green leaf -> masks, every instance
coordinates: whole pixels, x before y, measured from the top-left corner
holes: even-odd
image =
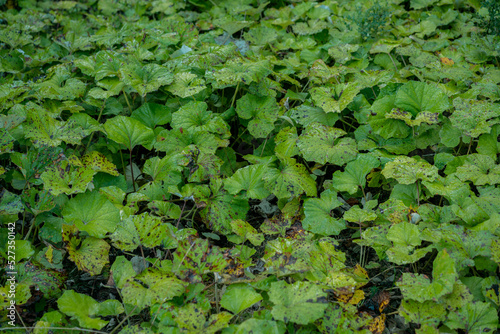
[[[170,300],[183,294],[188,284],[175,277],[172,277],[172,273],[165,273],[156,269],[148,268],[138,275],[136,275],[130,271],[130,267],[128,267],[127,271],[122,272],[123,275],[120,281],[122,286],[121,292],[123,297],[123,303],[135,306],[140,309],[158,303],[162,304],[166,301]]]
[[[395,106],[411,113],[413,116],[417,116],[421,112],[435,113],[440,114],[451,107],[448,101],[448,97],[438,88],[422,82],[410,81],[402,86],[397,92],[395,102]]]
[[[279,333],[278,325],[275,321],[269,320],[263,320],[254,318],[250,318],[239,324],[237,328],[235,333],[238,334],[253,333],[258,332],[262,334],[274,334]]]
[[[265,138],[274,130],[274,123],[278,117],[278,106],[274,98],[268,96],[262,97],[250,94],[246,94],[237,101],[236,113],[243,119],[249,119],[248,128],[249,133],[256,138]]]
[[[240,58],[235,58],[227,61],[221,69],[214,71],[212,68],[208,69],[205,75],[206,80],[212,84],[213,89],[222,89],[228,87],[235,86],[239,83],[249,84],[253,82],[258,82],[267,76],[270,72],[270,64],[268,60],[256,61],[247,61]]]
[[[163,240],[167,237],[167,230],[171,231],[163,225],[160,218],[144,213],[140,215],[133,215],[121,221],[115,231],[110,237],[113,242],[114,246],[125,251],[132,251],[141,246],[151,248],[159,246]]]
[[[471,154],[466,157],[465,163],[461,166],[457,167],[455,175],[462,181],[472,181],[474,185],[494,185],[500,183],[500,165],[495,164],[495,160],[489,156],[478,154]]]
[[[241,197],[228,194],[224,191],[220,191],[217,195],[212,197],[206,202],[207,206],[201,212],[202,217],[208,225],[216,231],[225,234],[227,234],[232,231],[231,226],[231,221],[238,219],[245,219],[247,213],[249,209],[248,201]]]
[[[431,326],[435,328],[440,322],[445,319],[446,314],[446,310],[443,305],[433,301],[418,302],[413,300],[404,299],[400,306],[399,311],[402,317],[404,317],[407,322],[412,322],[419,325],[424,326]]]
[[[327,113],[320,108],[304,105],[294,108],[289,111],[290,117],[301,125],[306,126],[314,122],[317,122],[327,126],[334,126],[339,117],[338,113]]]
[[[63,239],[66,242],[70,260],[74,262],[79,269],[87,272],[93,276],[100,274],[105,265],[109,263],[109,255],[110,245],[104,240],[92,237],[88,237],[83,240],[77,235],[78,231],[74,226],[64,225],[62,233]]]
[[[4,188],[0,193],[0,215],[13,215],[17,214],[23,210],[23,205],[20,196],[12,193],[8,191]]]
[[[276,168],[269,168],[263,179],[268,190],[279,198],[286,198],[299,196],[304,193],[308,196],[314,197],[317,193],[316,183],[311,177],[304,166],[300,163],[296,163],[295,159],[286,160],[285,166],[281,170]]]
[[[164,130],[159,133],[156,139],[155,148],[166,153],[168,155],[174,155],[185,151],[190,145],[194,145],[202,152],[213,154],[219,146],[223,147],[227,146],[228,141],[222,141],[212,134],[204,131],[193,129],[194,130],[175,129],[170,130]]]
[[[343,130],[327,126],[317,123],[310,123],[305,129],[297,141],[297,145],[304,158],[309,161],[312,161],[324,164],[328,163],[341,166],[355,159],[358,152],[356,148],[355,140],[351,138],[339,138],[346,134]]]
[[[406,138],[411,133],[411,129],[402,120],[387,118],[386,115],[390,114],[395,107],[395,102],[396,98],[395,95],[388,95],[379,98],[372,104],[370,118],[369,116],[368,122],[375,133],[386,139],[393,138]]]
[[[346,225],[343,219],[334,218],[332,214],[332,210],[342,205],[342,204],[337,198],[337,193],[330,190],[325,190],[319,199],[313,198],[306,199],[304,202],[304,209],[305,219],[301,222],[304,229],[317,234],[326,235],[338,235],[344,229]]]
[[[167,68],[157,64],[147,64],[145,65],[137,63],[137,64],[128,65],[121,68],[120,71],[121,77],[124,83],[132,87],[143,97],[148,93],[156,91],[162,86],[171,84],[175,75]]]
[[[65,221],[73,224],[80,230],[89,233],[89,235],[99,238],[104,238],[107,233],[115,230],[120,220],[120,215],[119,211],[107,198],[96,191],[80,194],[71,199],[66,205],[62,211]]]
[[[326,113],[332,112],[339,113],[346,108],[348,104],[352,102],[355,96],[360,92],[361,88],[357,83],[348,83],[346,84],[338,84],[334,86],[326,87],[315,87],[310,90],[311,95],[317,107],[321,107]]]
[[[54,196],[49,193],[49,192],[45,190],[39,191],[34,188],[30,188],[32,189],[26,190],[23,194],[23,200],[24,204],[28,209],[32,213],[37,217],[40,213],[52,210],[56,204],[54,200]]]
[[[153,129],[157,126],[166,124],[170,122],[172,117],[170,110],[167,106],[155,103],[145,103],[140,107],[132,112],[131,117],[141,122],[149,128]]]
[[[71,72],[66,68],[61,66],[57,66],[51,78],[40,83],[35,84],[34,87],[39,95],[44,98],[62,100],[75,100],[84,96],[86,85],[85,83],[75,78],[71,78]]]
[[[268,293],[269,299],[274,305],[271,312],[274,318],[278,320],[305,325],[313,322],[322,317],[328,305],[326,298],[327,294],[320,289],[317,285],[309,282],[296,282],[292,284],[288,284],[284,281],[271,283],[271,288]]]
[[[245,284],[233,284],[228,286],[224,294],[221,299],[221,306],[228,310],[234,314],[237,314],[253,305],[263,299],[261,295],[255,291],[252,287]]]
[[[484,133],[489,133],[493,125],[500,123],[500,105],[497,103],[492,103],[487,101],[463,99],[458,97],[453,100],[453,103],[455,110],[449,118],[454,127],[463,131],[465,135],[475,138]]]
[[[45,145],[52,146],[57,146],[64,142],[77,145],[80,144],[81,139],[86,136],[85,131],[73,121],[57,121],[47,112],[41,107],[31,102],[26,105],[27,117],[25,127],[25,137],[31,139],[36,147],[40,147]]]
[[[491,257],[491,246],[495,236],[489,231],[474,231],[466,229],[462,226],[450,225],[440,229],[441,239],[437,244],[438,250],[447,249],[450,255],[454,259],[457,270],[461,271],[469,267],[475,266],[474,259],[479,256]]]
[[[82,159],[82,163],[86,169],[90,169],[97,172],[102,172],[107,173],[111,175],[116,176],[120,175],[117,170],[116,166],[112,163],[101,153],[96,151],[92,151],[84,156]]]
[[[91,168],[83,165],[74,155],[70,160],[63,160],[57,165],[50,166],[46,171],[41,174],[40,177],[44,184],[44,189],[48,191],[53,195],[56,196],[63,193],[68,195],[85,192],[90,185],[93,177],[97,172]]]
[[[180,164],[189,168],[189,173],[188,182],[201,182],[206,181],[212,178],[216,178],[220,173],[220,168],[223,164],[222,160],[214,154],[202,152],[196,147],[194,145],[190,145],[181,153],[184,157],[183,161],[180,162]]]
[[[438,169],[424,160],[417,160],[413,158],[404,156],[399,156],[392,161],[387,163],[381,173],[387,178],[394,178],[401,184],[412,184],[420,180],[431,182],[435,180],[438,176]]]
[[[402,280],[395,284],[400,288],[404,298],[423,302],[431,300],[437,301],[442,297],[452,292],[454,284],[458,277],[453,260],[448,254],[446,250],[441,250],[434,261],[433,272],[433,279],[432,284],[428,278],[421,275],[403,273]]]
[[[154,138],[154,134],[152,129],[144,125],[139,121],[133,118],[122,116],[117,116],[110,119],[103,125],[109,138],[114,141],[125,146],[131,151],[136,145],[142,145],[148,148],[151,144]]]
[[[335,172],[332,177],[332,184],[333,188],[339,191],[345,191],[352,195],[356,193],[360,189],[358,188],[364,189],[366,185],[366,176],[375,168],[379,167],[380,161],[373,156],[365,154],[361,154],[357,156],[356,160],[347,163],[344,172],[338,171]]]
[[[227,124],[219,115],[214,115],[211,111],[207,110],[208,106],[205,102],[194,102],[194,101],[186,104],[172,115],[172,123],[171,125],[174,129],[189,130],[193,133],[196,131],[213,133],[225,139],[230,138],[230,132]]]
[[[220,248],[214,245],[210,245],[208,240],[197,238],[191,241],[189,239],[179,240],[179,246],[173,254],[172,272],[177,274],[193,283],[196,282],[201,282],[201,275],[206,273],[215,272],[219,272],[226,267],[227,263]]]
[[[277,134],[274,139],[276,145],[275,148],[276,155],[279,157],[283,157],[290,158],[294,156],[299,154],[299,151],[297,147],[297,140],[298,138],[297,133],[297,129],[294,127],[286,127]]]
[[[492,127],[491,132],[486,134],[482,134],[479,138],[477,148],[477,152],[481,154],[488,155],[494,159],[495,159],[500,152],[500,142],[497,141],[498,136],[500,133],[500,125],[496,125]]]
[[[270,195],[270,192],[265,188],[265,184],[263,178],[265,176],[268,169],[265,165],[260,164],[258,165],[251,165],[239,169],[230,177],[224,180],[224,187],[229,193],[235,195],[239,193],[243,190],[247,192],[245,195],[247,198],[258,199],[262,200]]]
[[[343,218],[347,221],[355,223],[360,224],[367,221],[372,221],[376,219],[377,217],[376,213],[372,211],[366,209],[362,209],[358,206],[357,205],[352,207],[344,214]]]
[[[147,160],[144,164],[143,173],[150,176],[154,182],[162,182],[168,185],[176,185],[182,182],[182,177],[181,172],[183,168],[180,164],[181,154],[170,154],[172,155],[167,155],[161,159],[158,157],[154,157]]]
[[[60,294],[66,275],[58,271],[44,268],[34,264],[29,261],[25,261],[16,265],[16,269],[17,275],[16,279],[18,284],[26,286],[42,293],[49,298],[56,297]]]
[[[466,304],[457,312],[450,312],[449,317],[445,324],[452,329],[465,329],[469,333],[482,333],[486,331],[495,331],[498,327],[498,316],[496,308],[492,304],[474,301]]]
[[[437,2],[439,0],[411,0],[410,3],[411,8],[415,9],[416,10],[430,7],[431,6]]]
[[[413,263],[417,261],[423,257],[435,247],[431,246],[417,249],[414,247],[420,246],[422,241],[419,230],[417,226],[408,222],[404,221],[391,226],[387,234],[387,239],[393,243],[393,247],[387,250],[386,253],[390,261],[399,265]]]
[[[255,246],[261,245],[264,240],[264,235],[261,233],[257,233],[257,230],[247,222],[241,219],[233,220],[230,224],[233,232],[237,235],[245,239],[247,239]]]
[[[413,224],[406,222],[402,222],[391,226],[387,235],[387,239],[393,242],[394,245],[401,246],[411,246],[415,247],[420,245],[422,241],[418,227]]]
[[[173,84],[167,87],[167,90],[176,95],[182,98],[186,98],[194,95],[200,92],[206,88],[204,80],[200,78],[196,75],[189,72],[181,72],[175,74]]]
[[[57,301],[59,310],[73,319],[77,320],[80,326],[84,328],[100,330],[109,322],[95,316],[99,315],[100,307],[99,303],[89,296],[75,292],[74,290],[66,290],[63,294]]]

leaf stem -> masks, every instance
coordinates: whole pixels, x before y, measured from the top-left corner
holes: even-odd
[[[120,156],[122,165],[123,173],[124,177],[126,177],[126,167],[124,163],[122,151],[120,150],[119,149],[120,153]]]
[[[136,191],[135,180],[134,175],[132,163],[132,152],[133,148],[131,148],[129,152],[129,163],[131,171],[131,175],[132,183],[134,191],[135,193]]]
[[[473,140],[472,139],[471,137],[470,139],[466,155],[469,155]]]
[[[122,321],[121,320],[119,324],[118,322],[118,325],[108,334],[114,334],[117,330],[123,323],[129,319],[130,315],[131,314],[127,314]],[[137,307],[137,305],[133,308],[131,313],[133,313]]]
[[[127,95],[122,87],[122,92],[124,96],[129,109],[130,114],[132,111],[132,109],[128,99]]]
[[[231,109],[234,105],[235,100],[239,87],[240,83],[239,81],[236,87],[235,92],[234,92],[231,104]]]
[[[398,69],[396,65],[394,60],[390,54],[390,52],[386,53],[388,54],[395,68],[396,72],[398,72]]]
[[[83,154],[87,153],[88,150],[91,142],[93,138],[93,136],[95,132],[92,132],[90,135],[90,137],[84,152]],[[102,115],[103,110],[105,107],[105,102],[107,101],[104,101],[99,113],[97,120],[98,124],[100,120],[100,119]]]
[[[231,146],[231,149],[234,145],[241,137],[247,130],[249,128],[245,128],[241,133],[236,139]]]
[[[420,193],[419,180],[416,181],[417,189],[417,206],[420,206]]]

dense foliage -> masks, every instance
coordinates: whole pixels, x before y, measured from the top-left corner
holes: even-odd
[[[395,331],[425,333],[490,333],[498,329],[500,241],[500,45],[498,1],[469,0],[299,1],[166,0],[2,1],[0,18],[0,274],[16,279],[14,300],[10,280],[0,280],[1,329],[12,330],[8,307],[15,299],[15,326],[38,333],[75,333],[66,329],[119,333],[378,333]]]

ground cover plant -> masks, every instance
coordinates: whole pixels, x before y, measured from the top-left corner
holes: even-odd
[[[493,0],[278,1],[166,0],[0,1],[0,274],[0,327],[7,332],[60,333],[90,332],[101,333],[491,333],[498,331],[500,240],[500,69],[499,4]]]

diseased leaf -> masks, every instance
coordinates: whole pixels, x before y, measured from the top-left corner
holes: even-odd
[[[497,103],[492,103],[487,101],[467,100],[460,98],[454,98],[453,103],[455,110],[450,117],[450,120],[454,127],[463,131],[465,135],[475,138],[484,133],[489,133],[493,125],[500,123],[499,117],[500,115],[500,105]]]
[[[355,141],[351,138],[339,138],[346,134],[343,130],[322,125],[318,123],[311,123],[306,128],[304,132],[298,138],[297,145],[304,158],[309,161],[314,161],[323,164],[328,163],[341,166],[355,159],[358,152],[356,148]]]
[[[399,156],[392,161],[387,163],[381,173],[387,178],[395,178],[400,184],[412,184],[420,180],[432,182],[438,177],[438,169],[423,160],[416,160],[416,159],[404,156]]]
[[[291,322],[304,325],[312,322],[322,317],[327,307],[326,298],[326,294],[318,286],[308,282],[297,282],[292,284],[288,284],[283,281],[271,283],[269,294],[269,299],[274,305],[272,311],[273,317],[279,320],[284,321]]]
[[[282,169],[273,168],[269,168],[263,178],[266,188],[272,193],[279,198],[294,197],[304,193],[308,196],[316,196],[316,184],[302,164],[296,163],[295,159],[288,159]]]
[[[326,113],[333,112],[339,113],[346,108],[348,104],[352,102],[355,96],[360,92],[361,88],[358,84],[354,83],[349,83],[347,84],[339,84],[334,86],[326,87],[316,87],[310,90],[311,95],[317,107],[321,107]]]
[[[62,233],[63,239],[66,244],[70,260],[74,262],[79,269],[87,272],[93,276],[98,275],[101,273],[104,266],[109,263],[109,255],[110,245],[104,240],[93,237],[87,237],[83,239],[78,236],[78,231],[74,226],[64,225]]]
[[[172,72],[167,68],[157,64],[148,64],[144,65],[139,63],[125,66],[120,69],[120,75],[124,83],[134,88],[140,95],[144,96],[148,93],[153,92],[159,89],[159,87],[172,83],[174,76]]]

